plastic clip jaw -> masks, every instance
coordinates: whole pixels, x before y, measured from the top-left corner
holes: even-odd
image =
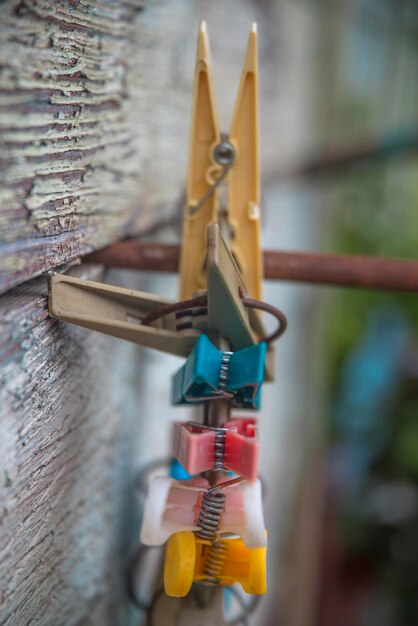
[[[258,473],[259,445],[257,426],[256,418],[236,418],[226,423],[227,428],[225,436],[225,448],[224,463],[226,468],[238,474],[244,476],[249,480],[256,480]]]
[[[201,478],[195,478],[185,482],[181,482],[165,477],[155,477],[151,483],[149,493],[146,501],[140,537],[141,542],[146,545],[163,545],[173,533],[189,531],[198,531],[202,528],[197,525],[203,496],[209,486],[206,480]],[[225,507],[220,520],[219,536],[225,533],[238,534],[249,547],[264,546],[265,542],[264,523],[262,510],[261,487],[260,481],[245,481],[232,487],[228,487],[223,490],[225,497]]]
[[[206,335],[201,335],[186,362],[173,377],[172,392],[172,401],[174,405],[200,402],[227,396],[233,400],[234,406],[249,409],[258,409],[260,402],[260,389],[264,379],[266,351],[266,344],[262,343],[231,353],[223,353],[215,347]],[[225,354],[229,355],[226,368],[225,364]]]
[[[175,485],[180,485],[179,481],[166,477],[155,477],[151,482],[145,505],[144,513],[140,533],[140,540],[142,544],[150,546],[155,546],[164,544],[173,533],[181,531],[197,531],[199,528],[194,522],[193,516],[190,514],[189,507],[193,508],[193,504],[198,496],[198,491],[193,494],[187,492],[186,507],[184,507],[184,500],[178,492],[173,489]],[[174,514],[166,515],[167,512],[173,513],[172,509],[174,509]],[[185,514],[187,518],[188,523],[186,523]]]
[[[172,315],[158,321],[157,326],[147,326],[142,324],[142,320],[150,313],[161,307],[171,303],[169,300],[147,293],[77,278],[72,276],[57,274],[48,277],[48,304],[51,317],[68,322],[115,337],[137,343],[150,348],[181,356],[188,356],[200,334],[194,329],[177,332],[175,317]]]
[[[255,23],[251,28],[230,131],[230,140],[236,147],[239,157],[231,170],[228,183],[228,215],[235,234],[231,244],[232,252],[239,266],[252,297],[261,299],[262,277],[262,265],[260,227],[260,182],[259,159],[258,102],[258,75],[257,30]]]
[[[214,429],[206,429],[202,426],[180,422],[173,423],[172,440],[172,446],[173,456],[177,459],[190,475],[195,475],[209,470],[213,468],[215,463],[215,446],[216,434]]]
[[[257,423],[255,418],[236,418],[227,422],[219,429],[210,428],[193,423],[176,422],[173,426],[173,456],[179,461],[189,474],[195,475],[215,468],[229,470],[252,481],[257,479],[258,471],[259,444],[257,429]],[[223,450],[219,450],[220,446],[219,439],[223,442]],[[221,456],[222,467],[219,467],[219,456]]]
[[[218,144],[221,136],[215,99],[212,72],[212,66],[206,25],[203,21],[199,27],[195,75],[192,120],[190,136],[190,145],[187,187],[187,205],[184,221],[183,240],[180,263],[180,299],[186,299],[191,298],[194,292],[206,288],[205,255],[206,225],[217,220],[219,191],[215,189],[207,198],[197,212],[193,211],[200,199],[207,193],[212,184],[210,177],[214,173],[213,146]]]
[[[249,292],[243,278],[231,252],[221,234],[218,224],[210,224],[207,229],[207,277],[208,299],[208,324],[210,328],[216,328],[223,336],[228,337],[233,350],[237,351],[248,347],[257,344],[259,338],[267,335],[259,314],[253,309],[246,309],[242,303],[241,296],[247,296]],[[266,381],[274,380],[274,348],[270,345],[267,354],[265,369]]]
[[[208,577],[207,570],[208,558],[212,547],[210,543],[199,539],[192,533],[180,532],[171,536],[167,545],[164,572],[164,585],[166,594],[173,597],[184,597],[190,591],[193,581],[205,581]],[[265,594],[267,589],[266,580],[266,547],[248,548],[241,538],[228,538],[219,542],[224,561],[218,565],[217,578],[218,585],[230,585],[238,582],[248,594]]]

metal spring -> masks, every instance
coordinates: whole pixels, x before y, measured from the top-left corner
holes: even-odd
[[[203,495],[200,511],[197,523],[200,529],[196,534],[199,538],[211,541],[216,541],[218,532],[221,525],[221,517],[225,507],[225,503],[226,495],[221,491],[208,489]]]
[[[230,361],[233,352],[225,351],[223,353],[221,365],[220,369],[219,380],[218,386],[221,391],[224,391],[226,387],[229,375],[229,371]]]
[[[208,540],[211,544],[208,549],[204,567],[204,572],[206,576],[204,583],[211,585],[218,585],[220,581],[220,575],[222,572],[228,550],[228,546],[227,542],[218,539],[218,534],[221,524],[221,516],[225,509],[226,494],[222,490],[243,481],[244,477],[237,477],[214,486],[207,489],[203,495],[199,516],[197,523],[200,529],[195,535],[201,539]]]
[[[202,425],[201,423],[189,420],[187,424],[194,427],[198,427],[199,429],[206,430],[214,431],[215,435],[214,450],[214,461],[213,470],[225,470],[224,464],[225,452],[225,444],[227,428],[206,425]]]
[[[217,428],[215,432],[214,455],[214,463],[213,470],[224,470],[225,447],[226,433],[226,429],[222,428]]]
[[[218,585],[220,581],[220,576],[223,570],[224,565],[228,549],[226,542],[222,541],[215,541],[210,545],[205,562],[204,571],[206,578],[204,582],[211,585]]]

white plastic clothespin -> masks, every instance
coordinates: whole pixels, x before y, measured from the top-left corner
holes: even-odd
[[[199,515],[202,510],[202,499],[210,490],[208,482],[202,478],[193,478],[187,481],[179,481],[166,477],[155,477],[151,482],[146,502],[140,537],[141,542],[146,545],[154,546],[164,544],[173,533],[193,531],[197,532],[202,530],[202,526],[198,525]],[[215,498],[212,514],[219,520],[219,534],[234,533],[240,536],[248,547],[261,547],[266,545],[265,529],[262,509],[261,486],[259,479],[254,481],[244,481],[224,489],[224,510],[217,515]]]

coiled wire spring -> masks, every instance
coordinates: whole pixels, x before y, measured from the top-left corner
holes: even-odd
[[[222,359],[220,368],[219,381],[218,385],[221,392],[224,392],[228,381],[229,375],[229,370],[231,357],[234,353],[230,351],[226,351],[222,353]]]
[[[217,539],[218,533],[221,523],[221,518],[225,508],[226,495],[219,490],[213,491],[211,487],[204,493],[197,523],[201,530],[196,533],[196,536],[205,540],[214,541]]]
[[[221,471],[225,470],[224,462],[225,456],[225,445],[227,428],[204,425],[198,422],[192,421],[188,421],[187,424],[191,426],[200,428],[200,429],[213,431],[215,432],[214,453],[214,462],[213,469],[217,471]]]
[[[225,469],[224,464],[225,454],[226,428],[217,428],[215,432],[214,453],[214,470],[220,471]]]
[[[218,585],[226,558],[228,548],[225,542],[217,540],[219,530],[221,523],[221,518],[225,508],[226,495],[219,490],[213,491],[209,488],[203,495],[201,508],[197,524],[201,529],[195,535],[201,539],[208,540],[212,542],[208,550],[204,567],[204,572],[206,576],[205,583],[211,585]]]
[[[205,583],[209,585],[218,585],[220,581],[220,576],[223,570],[228,550],[228,546],[226,541],[219,540],[212,543],[208,551],[204,567],[204,572],[206,576]]]
[[[196,533],[197,537],[212,542],[208,550],[205,562],[204,571],[206,576],[205,583],[211,585],[218,585],[220,581],[220,574],[222,573],[228,550],[227,542],[218,539],[218,534],[221,524],[222,515],[225,509],[226,494],[222,492],[224,488],[237,484],[245,479],[242,477],[237,477],[209,488],[204,493],[197,523],[200,528]]]

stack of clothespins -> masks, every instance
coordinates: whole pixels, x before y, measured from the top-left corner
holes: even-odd
[[[262,255],[260,243],[260,196],[258,116],[257,34],[255,25],[251,28],[230,134],[225,136],[219,131],[206,26],[202,23],[199,30],[185,219],[180,267],[180,302],[174,302],[144,293],[56,274],[49,276],[49,310],[53,317],[187,358],[185,363],[173,377],[171,403],[193,405],[196,412],[193,421],[173,423],[172,454],[182,467],[183,476],[157,477],[150,484],[141,531],[141,543],[153,546],[167,544],[164,573],[165,592],[170,596],[185,597],[195,582],[221,588],[239,582],[247,593],[262,594],[266,591],[266,538],[258,466],[259,449],[256,417],[242,415],[242,411],[259,409],[262,383],[273,378],[273,343],[286,329],[286,318],[278,309],[261,301],[262,283]],[[261,320],[261,310],[273,314],[278,320],[277,330],[267,336]],[[227,187],[227,194],[221,195],[221,183]]]

